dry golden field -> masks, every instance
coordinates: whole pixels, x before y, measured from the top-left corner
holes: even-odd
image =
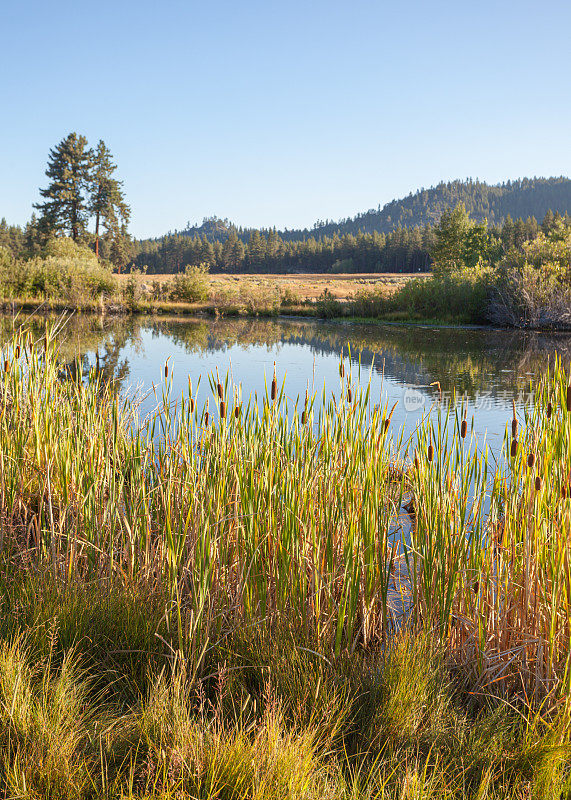
[[[281,274],[262,273],[234,275],[213,274],[208,277],[212,295],[229,290],[235,290],[244,284],[254,287],[259,286],[271,286],[282,293],[288,289],[302,300],[316,300],[326,289],[335,299],[346,300],[357,292],[378,288],[383,288],[389,292],[418,275],[405,273],[365,273],[343,274],[318,273],[312,274]],[[174,274],[164,274],[158,275],[144,274],[136,277],[141,283],[149,287],[155,282],[162,284],[173,279]],[[130,275],[118,275],[117,277],[121,285],[127,281]]]

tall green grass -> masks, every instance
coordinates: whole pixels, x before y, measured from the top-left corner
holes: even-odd
[[[462,410],[438,409],[423,421],[408,459],[390,415],[342,362],[337,394],[291,401],[275,376],[259,402],[246,398],[247,388],[213,376],[207,390],[190,385],[182,397],[172,397],[172,372],[166,364],[154,415],[140,420],[136,402],[120,399],[96,374],[67,376],[57,361],[57,330],[38,340],[21,331],[2,354],[0,390],[1,625],[2,751],[0,793],[38,797],[141,796],[236,797],[487,797],[560,796],[568,776],[571,411],[569,377],[560,363],[546,376],[524,421],[506,423],[505,458],[496,463],[471,440]],[[57,698],[71,709],[67,717],[49,709]]]

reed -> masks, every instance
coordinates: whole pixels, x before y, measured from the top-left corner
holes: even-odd
[[[4,597],[17,597],[10,574],[47,575],[55,587],[139,586],[165,600],[158,632],[172,662],[184,664],[185,686],[209,684],[220,653],[237,649],[240,638],[284,641],[285,631],[296,633],[287,668],[289,693],[299,690],[291,672],[301,652],[331,672],[333,688],[348,664],[366,663],[362,674],[384,673],[383,659],[405,636],[431,643],[439,657],[474,700],[500,696],[532,723],[538,713],[562,747],[568,745],[570,680],[571,417],[567,411],[569,377],[559,361],[541,383],[523,421],[507,421],[503,458],[496,462],[468,436],[465,411],[440,406],[421,423],[412,446],[413,462],[406,460],[402,435],[389,427],[394,410],[380,404],[342,364],[338,397],[306,396],[303,406],[289,400],[275,373],[262,402],[242,401],[241,390],[216,374],[207,393],[199,386],[172,400],[172,364],[157,392],[157,411],[141,420],[136,403],[119,397],[92,372],[70,381],[58,365],[57,330],[36,341],[24,330],[0,354],[6,365],[0,380],[0,434],[2,582]],[[392,706],[383,705],[387,690],[379,690],[379,722],[368,722],[367,749],[379,724],[387,727],[387,742],[413,735],[405,722],[390,722],[406,696],[411,709],[410,682],[418,680],[401,667],[385,679],[403,682]],[[213,753],[239,751],[249,760],[253,754],[241,721],[232,734],[214,728],[207,738]],[[310,726],[306,741],[309,764],[320,774],[318,794],[330,782],[317,730]],[[294,717],[319,699],[323,676],[301,691]],[[191,750],[201,737],[194,722],[183,721]],[[291,712],[280,707],[259,737],[275,736],[275,720]],[[141,718],[136,723],[139,739],[153,739]],[[355,715],[347,728],[359,750]],[[443,725],[452,711],[438,700]],[[214,420],[208,411],[211,399],[221,412]],[[284,758],[293,757],[289,739],[284,741]],[[427,692],[434,698],[443,697],[441,685]],[[159,680],[153,697],[167,697]],[[163,745],[149,746],[156,761]],[[366,695],[374,696],[374,680]]]
[[[383,641],[406,619],[445,640],[456,661],[472,666],[476,683],[501,692],[517,685],[541,696],[569,682],[569,546],[570,504],[565,495],[571,464],[571,420],[566,409],[568,379],[560,363],[539,388],[524,428],[519,432],[515,410],[506,444],[510,457],[497,468],[466,439],[466,420],[442,409],[423,423],[417,434],[415,468],[406,467],[398,439],[388,433],[393,411],[374,403],[369,391],[340,370],[340,400],[307,398],[301,410],[290,404],[273,374],[270,393],[261,405],[241,403],[239,390],[217,376],[210,384],[221,422],[212,424],[209,401],[190,389],[173,410],[167,365],[155,415],[138,421],[136,404],[120,399],[92,375],[62,381],[53,334],[37,343],[25,332],[4,353],[5,368],[0,386],[0,457],[3,533],[31,547],[36,560],[49,563],[55,576],[100,580],[118,573],[163,584],[176,604],[182,597],[196,632],[196,661],[204,645],[238,626],[261,623],[270,627],[283,617],[309,634],[317,649],[332,656]],[[415,517],[410,531],[399,523],[399,509],[407,493],[414,499]],[[548,397],[556,398],[550,414]]]

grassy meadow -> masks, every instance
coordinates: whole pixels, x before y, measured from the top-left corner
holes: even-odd
[[[476,448],[465,415],[435,406],[406,455],[390,412],[355,381],[349,364],[340,362],[339,390],[334,397],[304,397],[292,406],[277,373],[259,404],[226,376],[213,375],[209,386],[189,386],[182,398],[171,395],[172,372],[167,362],[154,414],[141,420],[136,401],[118,398],[97,373],[68,375],[58,360],[57,329],[38,337],[20,330],[2,353],[0,389],[1,546],[0,553],[0,796],[8,798],[287,798],[558,798],[570,795],[571,423],[570,376],[559,362],[540,386],[526,420],[506,420],[505,459],[498,462]]]

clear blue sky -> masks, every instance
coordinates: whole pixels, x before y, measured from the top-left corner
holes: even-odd
[[[48,149],[72,130],[85,134],[93,145],[103,137],[115,156],[132,210],[132,231],[136,236],[158,235],[214,213],[243,225],[289,227],[310,226],[317,219],[346,217],[446,179],[471,176],[494,182],[523,176],[571,174],[571,3],[567,0],[540,3],[523,0],[408,0],[348,0],[175,2],[171,0],[30,1],[0,0],[1,38],[0,215],[15,223],[25,223],[42,185]]]

